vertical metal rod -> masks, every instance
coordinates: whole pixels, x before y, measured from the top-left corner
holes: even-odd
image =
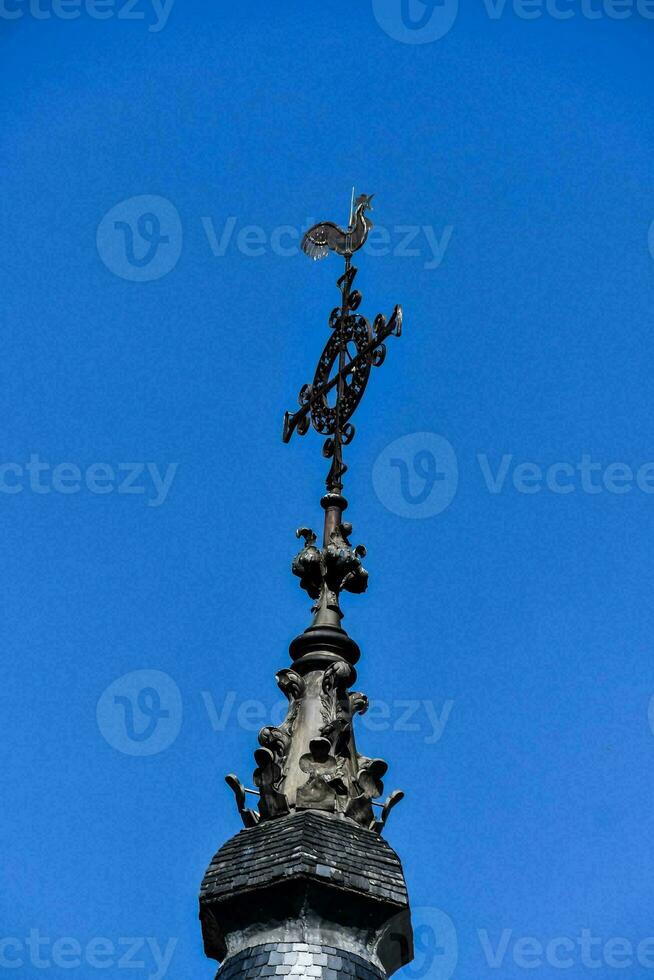
[[[340,416],[341,405],[345,380],[343,373],[345,362],[344,324],[349,312],[349,275],[351,256],[347,255],[345,259],[345,271],[342,291],[341,320],[339,327],[339,378],[337,388],[337,396],[335,426],[335,437],[334,452],[338,467],[342,467],[342,450]],[[343,488],[342,481],[342,476],[339,472],[336,490],[341,493]]]
[[[333,451],[332,466],[337,475],[336,479],[333,483],[328,477],[328,493],[342,494],[343,487],[341,470],[343,464],[340,417],[341,405],[345,381],[344,373],[346,354],[344,339],[344,324],[349,312],[349,303],[350,287],[349,274],[351,263],[351,256],[346,254],[341,299],[341,312],[339,326],[339,349],[338,368],[339,372],[335,413],[335,430],[333,438]],[[325,514],[324,537],[324,545],[328,545],[330,532],[341,522],[342,512],[342,507],[337,505],[327,509]]]

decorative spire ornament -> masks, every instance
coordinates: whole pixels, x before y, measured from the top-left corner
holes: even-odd
[[[373,225],[366,215],[366,211],[372,210],[371,202],[374,195],[360,195],[351,208],[350,222],[348,229],[343,229],[332,222],[322,222],[309,229],[305,234],[302,241],[302,249],[310,257],[316,261],[326,257],[331,250],[348,257],[363,246]]]
[[[259,733],[252,787],[245,787],[234,773],[227,776],[245,829],[217,853],[203,881],[200,905],[206,955],[225,961],[218,975],[224,979],[273,975],[384,978],[412,959],[412,936],[406,888],[399,859],[381,836],[391,810],[404,796],[397,789],[382,801],[386,761],[360,754],[355,744],[354,719],[368,708],[367,696],[353,690],[361,650],[341,625],[340,593],[363,593],[369,578],[362,564],[366,549],[349,543],[353,527],[342,519],[348,505],[343,493],[343,447],[351,444],[355,431],[350,420],[363,397],[373,368],[383,364],[387,338],[401,335],[402,307],[396,306],[389,320],[379,313],[372,324],[358,312],[363,297],[353,286],[358,271],[351,263],[353,254],[364,245],[372,224],[367,216],[373,196],[361,195],[355,200],[348,229],[325,221],[308,230],[301,247],[312,259],[324,258],[330,250],[344,257],[345,270],[338,280],[340,303],[329,316],[330,336],[319,359],[312,383],[301,387],[298,410],[284,416],[283,439],[287,444],[295,431],[303,436],[312,425],[324,438],[323,454],[330,462],[323,499],[324,521],[322,545],[313,529],[301,526],[296,535],[304,542],[291,567],[314,604],[312,624],[289,645],[292,665],[277,672],[276,682],[288,700],[288,714],[279,726],[265,726]],[[335,391],[333,406],[326,396]]]

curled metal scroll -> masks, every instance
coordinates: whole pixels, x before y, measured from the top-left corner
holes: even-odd
[[[347,259],[345,272],[337,282],[343,296],[341,305],[333,310],[329,319],[329,326],[332,332],[320,356],[312,384],[304,384],[299,393],[299,410],[293,413],[287,412],[284,418],[283,441],[289,443],[294,431],[303,436],[311,425],[321,434],[327,437],[323,447],[323,455],[332,460],[327,480],[328,491],[341,491],[342,477],[347,469],[342,458],[342,447],[350,444],[356,431],[350,420],[364,395],[372,368],[381,366],[387,354],[385,340],[391,336],[400,336],[402,328],[402,309],[396,305],[389,322],[383,314],[377,315],[372,326],[365,317],[356,313],[362,301],[361,292],[351,289],[358,270],[350,265]],[[335,388],[337,393],[333,405],[327,397]]]

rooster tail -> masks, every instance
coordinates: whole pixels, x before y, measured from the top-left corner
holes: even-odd
[[[301,246],[305,254],[315,261],[325,258],[330,250],[326,244],[318,244],[307,235],[305,235],[302,241]]]

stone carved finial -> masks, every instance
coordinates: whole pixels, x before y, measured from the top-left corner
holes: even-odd
[[[291,668],[279,671],[276,678],[289,703],[286,717],[281,725],[263,727],[259,734],[260,748],[254,753],[257,766],[253,777],[260,794],[259,813],[244,808],[245,790],[234,776],[227,778],[236,795],[239,811],[246,826],[252,826],[259,821],[273,820],[296,811],[311,810],[329,813],[352,820],[364,828],[381,833],[391,809],[404,795],[398,791],[390,795],[377,818],[372,805],[383,793],[383,778],[387,770],[386,761],[361,755],[356,748],[352,719],[367,710],[368,700],[364,694],[349,690],[356,677],[355,669],[343,659],[338,659],[325,668],[311,671],[304,677]],[[348,557],[349,569],[339,571],[339,575],[356,574]]]
[[[297,537],[305,538],[305,546],[295,557],[292,564],[292,572],[300,578],[300,585],[312,599],[317,600],[313,608],[313,612],[319,612],[322,605],[335,611],[342,617],[339,602],[339,596],[342,591],[358,594],[365,592],[368,584],[368,572],[362,567],[361,559],[367,554],[364,545],[352,546],[348,538],[352,532],[352,525],[346,522],[338,524],[330,533],[326,545],[320,549],[316,546],[317,535],[309,528],[303,527],[296,532]]]

